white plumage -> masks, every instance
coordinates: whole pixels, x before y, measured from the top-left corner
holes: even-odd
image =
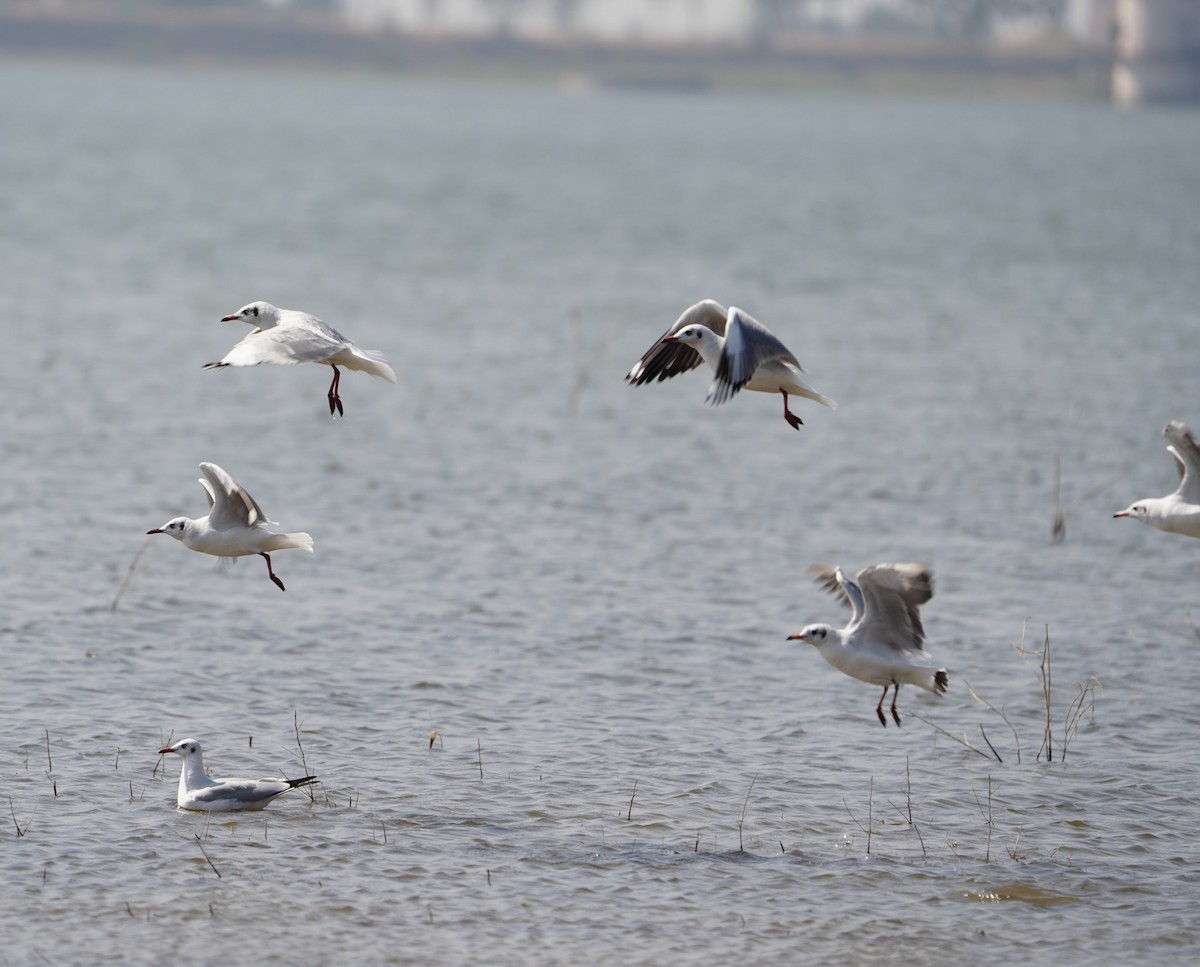
[[[204,475],[199,481],[207,497],[210,509],[209,515],[199,519],[177,517],[158,528],[150,529],[147,534],[166,533],[193,550],[219,557],[261,555],[266,561],[270,578],[281,590],[285,590],[283,583],[274,573],[268,552],[294,548],[313,553],[313,540],[307,533],[275,533],[266,528],[271,523],[253,498],[225,470],[213,463],[203,462],[198,466]]]
[[[327,396],[331,413],[344,414],[338,391],[340,380],[339,366],[368,373],[395,383],[396,375],[383,354],[377,351],[361,349],[335,329],[311,314],[297,310],[281,309],[262,300],[246,305],[236,313],[223,317],[222,321],[243,321],[257,328],[231,349],[219,362],[205,364],[204,369],[251,366],[263,363],[286,364],[313,362],[331,366],[334,374]]]
[[[714,370],[714,378],[709,388],[707,401],[715,405],[725,402],[742,389],[759,392],[783,394],[784,416],[791,427],[799,429],[803,421],[789,410],[788,394],[809,398],[831,409],[836,409],[836,402],[820,393],[803,378],[804,371],[798,360],[773,333],[747,313],[735,307],[725,308],[712,300],[703,300],[688,308],[631,369],[625,379],[633,385],[664,380],[697,367],[703,360]]]
[[[918,608],[930,599],[933,593],[931,572],[922,565],[910,563],[889,564],[885,563],[863,569],[854,581],[847,579],[839,567],[815,566],[809,569],[824,588],[838,595],[853,610],[850,622],[842,630],[827,624],[812,624],[787,639],[805,641],[817,648],[824,659],[847,676],[884,687],[876,711],[880,721],[886,727],[883,704],[889,688],[895,688],[890,710],[896,725],[901,724],[896,705],[900,684],[913,684],[936,694],[944,694],[948,686],[947,670],[931,667],[923,648],[924,632]]]
[[[159,754],[175,753],[183,759],[177,795],[177,803],[180,808],[199,811],[254,811],[263,809],[278,796],[293,788],[313,782],[316,777],[308,776],[298,779],[271,777],[254,780],[235,778],[214,779],[208,776],[204,768],[201,745],[196,738],[187,738],[159,750]]]
[[[1169,442],[1167,449],[1174,458],[1181,477],[1179,485],[1172,494],[1157,498],[1145,498],[1114,514],[1114,517],[1127,517],[1164,531],[1200,538],[1200,450],[1186,423],[1177,420],[1169,423],[1162,432]]]

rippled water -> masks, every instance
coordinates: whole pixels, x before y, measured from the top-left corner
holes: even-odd
[[[1113,962],[1176,963],[1197,950],[1199,662],[1192,625],[1200,543],[1110,518],[1114,510],[1174,486],[1160,430],[1171,417],[1200,424],[1196,368],[1200,116],[1182,111],[1116,114],[1098,105],[557,91],[389,78],[150,70],[0,64],[0,246],[4,400],[0,762],[12,825],[2,829],[4,962],[206,963],[222,958],[325,963]],[[931,652],[952,671],[944,699],[903,690],[904,729],[878,727],[873,688],[843,677],[785,635],[839,611],[803,572],[814,561],[859,567],[897,558],[931,563],[938,591],[924,612]],[[776,400],[753,393],[709,409],[702,374],[631,390],[621,376],[685,305],[705,295],[745,307],[786,339],[839,410],[798,403],[805,429],[788,429]],[[313,311],[394,362],[399,386],[346,373],[344,421],[325,412],[326,371],[311,366],[201,372],[243,333],[216,320],[256,297]],[[277,554],[282,595],[253,560],[222,568],[164,538],[149,540],[115,613],[109,607],[150,526],[203,508],[196,463],[220,462],[288,529],[312,532],[317,554]],[[314,800],[293,792],[262,814],[212,820],[173,808],[178,765],[154,755],[165,738],[198,735],[217,774],[318,773]],[[1051,642],[1053,761],[1046,762],[1038,652]],[[1067,540],[1051,542],[1056,460],[1060,465]]]

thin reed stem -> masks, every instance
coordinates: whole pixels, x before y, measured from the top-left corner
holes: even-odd
[[[739,838],[739,851],[744,853],[743,842],[743,829],[745,816],[750,796],[758,777],[758,772],[753,777],[744,800],[738,824]]]

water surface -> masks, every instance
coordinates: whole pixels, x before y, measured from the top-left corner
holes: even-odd
[[[255,950],[264,962],[465,963],[963,962],[1176,962],[1197,951],[1197,642],[1191,622],[1200,543],[1110,518],[1114,510],[1175,485],[1160,429],[1173,417],[1200,424],[1195,369],[1200,117],[1180,110],[1119,115],[1097,105],[753,95],[590,93],[370,77],[147,70],[0,64],[0,258],[5,325],[0,644],[4,658],[0,762],[13,824],[3,836],[5,962],[202,963]],[[944,699],[902,691],[903,729],[878,727],[874,688],[846,679],[785,635],[841,612],[803,571],[813,561],[857,569],[884,560],[928,561],[938,589],[924,613],[930,651],[952,671]],[[796,402],[806,427],[792,432],[777,400],[753,393],[707,408],[702,373],[632,390],[621,376],[684,306],[706,295],[747,309],[786,339],[838,411]],[[312,311],[393,360],[398,386],[346,373],[344,421],[327,416],[327,371],[309,366],[202,372],[243,333],[216,320],[256,298]],[[150,540],[115,613],[109,606],[149,527],[204,508],[195,465],[204,459],[226,467],[286,529],[312,532],[318,553],[276,555],[283,595],[253,559],[222,568],[166,539]],[[200,736],[216,774],[319,774],[313,801],[297,791],[259,815],[213,819],[174,810],[177,764],[153,753],[182,735]],[[1039,654],[1050,638],[1054,760],[1046,761]],[[1067,515],[1065,542],[1050,540],[1057,463]]]

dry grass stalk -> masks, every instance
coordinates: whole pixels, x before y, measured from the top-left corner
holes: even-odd
[[[992,777],[989,773],[988,780],[988,800],[986,813],[984,813],[982,804],[979,801],[977,793],[972,789],[977,805],[985,821],[987,828],[987,841],[985,853],[985,863],[990,863],[990,844],[994,825],[992,809]]]
[[[1086,684],[1076,683],[1079,693],[1068,708],[1064,718],[1064,727],[1061,748],[1061,758],[1065,762],[1070,741],[1074,737],[1085,714],[1089,714],[1094,722],[1095,706],[1094,699],[1095,691],[1102,688],[1099,680],[1092,676]]]
[[[739,851],[744,853],[743,842],[743,833],[744,821],[749,799],[754,786],[757,780],[758,772],[753,777],[744,800],[738,824],[739,838]]]
[[[1124,476],[1128,471],[1127,467],[1123,468],[1104,482],[1086,492],[1064,509],[1061,502],[1061,467],[1059,458],[1056,454],[1055,463],[1054,506],[1051,533],[1052,543],[1061,543],[1065,538],[1065,522],[1067,515],[1078,509],[1101,493]]]
[[[902,817],[906,817],[908,825],[916,834],[922,850],[923,857],[927,857],[927,851],[920,831],[913,818],[911,791],[911,776],[909,759],[906,755],[906,810],[901,810],[899,806],[889,800],[890,804],[900,813]]]
[[[201,838],[199,834],[193,834],[199,848],[202,854],[215,874],[221,879],[221,874],[213,862],[205,849]]]
[[[15,815],[15,809],[12,798],[9,797],[10,810],[18,838],[23,838],[26,834],[32,823],[37,811],[36,805],[32,815],[23,830],[19,824]]]
[[[843,805],[851,819],[859,829],[865,833],[867,837],[867,855],[870,855],[871,851],[872,832],[871,827],[873,820],[873,775],[869,782],[868,817],[867,825],[864,827],[849,809],[848,805],[843,797]]]
[[[298,711],[294,709],[294,730],[295,740],[299,751],[302,770],[302,774],[306,776],[310,775],[306,759],[306,755],[302,745],[298,720]],[[310,799],[310,803],[315,803],[315,794],[313,789],[315,782],[302,787],[308,795]]]
[[[1021,763],[1021,752],[1019,736],[1013,724],[1008,717],[1004,707],[998,708],[989,701],[978,694],[967,679],[963,679],[964,683],[972,697],[983,706],[997,713],[1009,728],[1013,735],[1015,744],[1017,765]],[[989,746],[998,759],[1000,758],[989,741]],[[980,727],[982,732],[982,724]]]
[[[631,796],[629,802],[626,819],[628,823],[631,819],[632,807],[635,800],[638,781],[635,779]]]
[[[1048,624],[1045,629],[1044,644],[1040,666],[1045,712],[1045,725],[1042,749],[1040,749],[1037,758],[1040,759],[1042,750],[1046,752],[1047,762],[1053,761],[1053,740],[1051,702],[1050,638],[1049,640]]]
[[[142,543],[135,555],[128,568],[126,574],[117,591],[110,605],[110,612],[116,612],[119,601],[130,582],[133,576],[136,567],[150,540],[149,536],[144,538]]]
[[[989,754],[972,745],[966,738],[957,736],[949,732],[929,719],[916,712],[910,711],[905,713],[924,722],[941,734],[985,758],[989,758]]]

